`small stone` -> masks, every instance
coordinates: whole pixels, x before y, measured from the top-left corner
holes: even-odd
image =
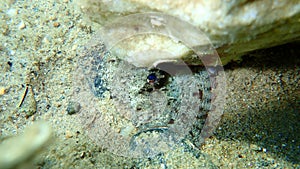
[[[268,151],[266,150],[268,149],[264,148],[261,150],[265,153]]]
[[[80,158],[83,159],[86,155],[85,151],[84,153],[83,151],[80,155]]]
[[[238,154],[238,158],[243,158],[245,157],[241,154]]]
[[[49,20],[53,21],[57,20],[56,16],[53,16],[53,15],[49,17]]]
[[[55,27],[59,27],[60,25],[60,23],[56,22],[54,22],[53,25]]]
[[[4,87],[0,87],[0,95],[4,95],[6,93],[6,89]]]
[[[68,107],[67,105],[67,110],[66,110],[69,115],[75,114],[75,113],[79,112],[80,108],[80,104],[76,102],[69,102]]]
[[[72,134],[68,129],[65,134],[65,136],[68,140],[68,138],[72,138],[74,136]]]
[[[26,24],[22,21],[21,21],[18,26],[19,31],[20,30],[26,28]]]

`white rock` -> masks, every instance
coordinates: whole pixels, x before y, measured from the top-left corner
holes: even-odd
[[[18,24],[18,29],[20,30],[26,28],[26,24],[22,21]]]
[[[27,128],[26,129],[24,133],[15,137],[13,137],[3,141],[0,145],[0,168],[2,169],[15,168],[15,167],[20,165],[25,162],[33,156],[46,145],[49,141],[51,137],[51,130],[49,125],[44,122],[38,122]]]
[[[93,21],[104,24],[118,17],[136,13],[151,12],[160,12],[174,16],[189,22],[206,33],[217,50],[222,60],[225,64],[232,60],[238,60],[241,55],[254,50],[274,46],[293,41],[300,38],[300,1],[284,0],[264,1],[242,0],[221,1],[219,0],[194,0],[186,1],[180,0],[176,1],[148,0],[128,0],[108,1],[87,0],[78,2],[82,9]],[[160,24],[155,21],[153,23]],[[162,48],[163,48],[164,43],[162,43]]]

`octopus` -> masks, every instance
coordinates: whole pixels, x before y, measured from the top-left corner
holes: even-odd
[[[225,77],[220,60],[215,51],[207,51],[207,49],[213,50],[212,46],[204,48],[199,46],[203,45],[203,41],[192,39],[194,35],[204,36],[200,31],[182,20],[160,13],[134,14],[117,20],[101,29],[95,38],[86,47],[78,62],[78,68],[74,77],[74,99],[80,103],[81,111],[78,115],[92,140],[101,146],[118,155],[139,158],[152,157],[170,150],[184,140],[188,139],[195,147],[199,147],[207,137],[211,136],[223,112],[225,93]],[[202,61],[204,65],[191,65],[180,58],[174,58],[170,60],[163,58],[159,59],[157,49],[147,50],[147,54],[144,59],[152,56],[156,58],[149,67],[134,65],[134,60],[128,61],[125,56],[118,56],[114,50],[118,50],[115,46],[122,41],[128,40],[127,36],[133,36],[137,34],[148,34],[149,32],[169,37],[177,42],[185,44],[193,51],[192,55]],[[176,29],[176,25],[184,25],[189,33]],[[177,35],[179,30],[183,34]]]

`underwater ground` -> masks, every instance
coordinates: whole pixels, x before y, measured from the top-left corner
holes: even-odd
[[[23,144],[22,139],[18,140],[22,146],[17,147],[14,151],[19,151],[21,155],[8,164],[0,167],[39,168],[300,168],[300,103],[300,56],[299,42],[293,43],[253,52],[243,57],[242,62],[234,62],[224,66],[227,79],[227,92],[226,103],[221,121],[214,135],[207,139],[201,147],[195,147],[188,141],[182,142],[172,150],[154,157],[137,159],[119,156],[95,143],[88,135],[87,127],[83,126],[78,111],[79,107],[74,102],[74,81],[78,75],[76,69],[85,46],[100,26],[87,20],[73,2],[66,0],[56,1],[52,0],[44,1],[17,1],[5,0],[0,2],[0,101],[0,146],[6,144],[16,135],[23,133],[24,129],[38,121],[44,121],[40,127],[49,125],[44,134],[53,133],[37,149],[35,146],[33,153],[23,150],[31,147],[34,141]],[[5,160],[9,147],[5,148],[1,147],[0,158]],[[39,139],[44,133],[35,133],[33,139]],[[14,144],[19,145],[17,140]]]

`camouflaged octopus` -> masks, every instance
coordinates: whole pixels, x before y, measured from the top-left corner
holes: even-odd
[[[151,157],[169,150],[184,139],[190,140],[194,146],[199,147],[207,137],[211,135],[222,115],[225,95],[225,77],[220,59],[207,38],[202,32],[190,24],[174,17],[158,13],[145,13],[130,15],[113,21],[101,29],[86,47],[80,59],[75,77],[75,98],[80,103],[82,108],[79,116],[89,135],[96,143],[112,152],[122,156],[139,157]]]

